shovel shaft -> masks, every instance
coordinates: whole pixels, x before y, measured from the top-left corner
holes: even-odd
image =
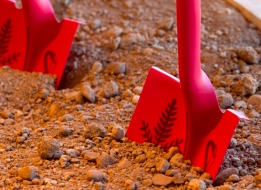
[[[200,136],[204,136],[208,134],[218,123],[221,118],[222,114],[220,110],[214,89],[209,79],[205,73],[201,70],[200,55],[201,29],[201,0],[177,0],[177,19],[178,41],[178,54],[179,72],[181,87],[184,97],[185,101],[185,105],[188,113],[188,126],[190,133],[194,134],[198,134]]]
[[[182,81],[180,83],[190,85],[195,83],[196,79],[201,75],[200,54],[201,22],[201,0],[177,0],[177,15],[178,45],[178,49],[179,71],[179,75]]]
[[[201,69],[200,56],[201,28],[201,0],[177,0],[177,20],[178,42],[178,58],[180,82],[183,95],[185,101],[185,105],[187,113],[187,133],[185,151],[184,157],[193,160],[195,154],[192,150],[199,150],[203,141],[219,123],[222,116],[214,89],[208,77]]]

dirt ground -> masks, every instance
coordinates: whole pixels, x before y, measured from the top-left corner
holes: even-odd
[[[87,24],[80,27],[75,37],[63,78],[59,90],[55,90],[55,77],[48,75],[16,71],[6,67],[0,68],[0,183],[1,189],[78,189],[95,189],[99,190],[124,189],[128,190],[143,189],[161,189],[220,190],[261,189],[261,135],[260,131],[261,91],[261,33],[253,24],[246,21],[242,15],[223,0],[202,0],[202,38],[201,59],[202,67],[213,83],[221,108],[225,109],[230,108],[244,112],[252,120],[239,122],[226,154],[219,173],[214,184],[209,175],[182,158],[175,147],[169,153],[149,143],[139,144],[130,141],[124,137],[150,67],[154,65],[178,78],[177,59],[177,42],[175,1],[169,0],[91,0],[86,1],[74,0],[53,0],[52,3],[59,19],[65,17],[82,21]]]

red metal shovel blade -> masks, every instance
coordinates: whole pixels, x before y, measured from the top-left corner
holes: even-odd
[[[162,147],[167,150],[173,146],[178,146],[182,153],[185,145],[186,127],[186,112],[183,98],[178,79],[159,69],[155,67],[152,67],[149,72],[141,95],[130,124],[128,129],[126,135],[129,139],[135,141],[139,143],[147,142],[151,142]]]
[[[180,150],[184,155],[185,159],[191,160],[192,164],[200,167],[205,171],[211,174],[213,181],[216,176],[230,142],[231,138],[239,120],[240,119],[247,119],[244,114],[231,110],[227,110],[222,115],[221,119],[218,123],[210,132],[206,133],[202,136],[190,129],[189,125],[188,114],[185,107],[184,100],[179,81],[180,80],[157,68],[152,67],[149,72],[139,101],[137,105],[128,129],[126,135],[131,140],[140,143],[147,142],[151,142],[162,147],[166,150],[173,146],[178,146]],[[211,119],[209,115],[206,115],[206,120]]]
[[[60,81],[62,77],[67,60],[70,50],[72,42],[74,38],[75,32],[79,24],[79,23],[71,20],[65,19],[61,22],[60,27],[59,34],[57,34],[56,38],[49,43],[47,47],[43,48],[39,53],[34,65],[31,64],[30,68],[31,68],[29,71],[41,72],[55,75],[57,76],[56,87],[58,88]]]
[[[29,37],[28,58],[26,62],[26,66],[25,70],[32,72],[32,71],[53,74],[57,76],[57,88],[61,79],[66,63],[66,62],[76,30],[80,22],[71,20],[65,19],[60,23],[56,19],[52,6],[49,0],[33,0],[35,1],[22,0],[22,3],[24,11],[26,22],[29,29]]]
[[[0,66],[6,65],[11,67],[15,69],[23,70],[26,54],[27,39],[26,36],[27,31],[26,29],[25,22],[22,10],[15,7],[15,2],[10,0],[0,0]]]
[[[201,138],[195,135],[191,134],[192,139],[186,139],[186,152],[188,153],[185,157],[185,159],[190,159],[193,165],[198,166],[211,175],[213,180],[214,180],[218,172],[223,160],[224,156],[229,145],[235,129],[240,119],[248,119],[244,114],[237,111],[228,109],[224,112],[220,121],[216,127],[207,135]],[[188,131],[188,134],[192,132]],[[189,140],[191,142],[189,145]]]
[[[15,2],[10,0],[0,0],[0,11],[1,15],[0,20],[0,66],[4,65],[8,65],[12,68],[31,72],[41,72],[47,74],[52,74],[57,76],[56,84],[58,88],[66,63],[66,62],[76,30],[80,22],[66,19],[59,23],[56,19],[52,6],[49,0],[22,0],[22,9],[17,9],[15,6]]]

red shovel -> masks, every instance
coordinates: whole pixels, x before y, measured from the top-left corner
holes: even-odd
[[[57,75],[57,80],[56,84],[58,88],[66,63],[67,59],[76,30],[80,22],[67,19],[63,19],[60,23],[57,21],[51,4],[49,0],[22,0],[22,9],[17,9],[15,6],[15,1],[11,0],[0,0],[0,66],[8,65],[12,68],[31,72],[33,71]]]
[[[126,135],[129,139],[139,143],[148,142],[152,142],[157,145],[161,145],[166,151],[172,146],[178,146],[183,154],[185,159],[190,159],[193,165],[201,167],[205,171],[211,174],[213,181],[219,169],[229,144],[234,131],[240,119],[247,119],[242,113],[232,110],[227,110],[223,113],[220,109],[214,89],[207,75],[201,70],[200,59],[200,35],[201,15],[200,0],[177,0],[178,57],[180,81],[176,78],[154,67],[151,68],[146,81],[138,104],[134,113]]]

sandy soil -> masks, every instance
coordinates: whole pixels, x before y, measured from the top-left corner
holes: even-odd
[[[188,189],[195,190],[257,189],[261,189],[261,159],[260,155],[261,137],[260,131],[261,91],[261,69],[261,32],[252,24],[245,20],[239,12],[222,0],[202,0],[202,45],[201,56],[202,68],[207,74],[215,87],[220,105],[223,109],[230,108],[242,111],[252,120],[240,122],[234,134],[215,183],[213,184],[210,176],[199,168],[191,165],[190,161],[184,160],[175,147],[169,153],[149,143],[139,144],[129,141],[124,135],[130,121],[150,66],[156,66],[177,77],[177,42],[175,16],[175,3],[171,0],[123,0],[91,0],[87,1],[73,0],[69,1],[53,0],[52,2],[59,18],[68,17],[86,22],[86,25],[80,27],[75,38],[65,71],[60,90],[55,90],[55,80],[53,76],[34,73],[19,72],[6,67],[0,68],[0,156],[0,183],[1,189],[123,189],[131,190],[138,189]]]

